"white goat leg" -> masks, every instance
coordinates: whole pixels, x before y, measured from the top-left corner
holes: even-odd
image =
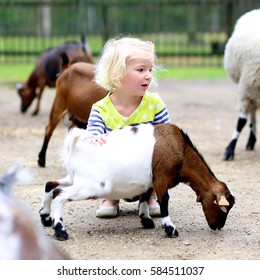
[[[149,209],[148,202],[146,201],[142,201],[144,202],[140,202],[139,207],[139,217],[141,218],[141,222],[145,229],[146,228],[153,228],[155,227],[154,223],[151,218],[149,213]]]
[[[67,176],[61,179],[54,182],[47,182],[45,186],[45,191],[43,195],[41,208],[39,212],[40,214],[41,220],[41,224],[42,222],[43,226],[48,227],[52,226],[52,220],[50,216],[51,210],[51,206],[53,195],[53,189],[55,189],[58,185],[59,187],[59,188],[71,186],[73,182],[69,174]]]
[[[175,226],[172,222],[170,217],[169,215],[167,216],[162,218],[161,220],[161,224],[163,228],[164,228],[167,235],[167,236],[171,237],[169,236],[176,236],[177,238],[178,234],[178,233]]]
[[[68,239],[68,235],[65,228],[63,221],[62,214],[62,209],[64,204],[69,201],[75,201],[89,199],[98,198],[98,196],[103,194],[97,189],[97,190],[85,187],[92,184],[85,182],[84,181],[84,186],[82,185],[73,185],[66,188],[59,188],[59,187],[53,190],[53,198],[51,206],[51,218],[53,221],[53,227],[55,231],[55,235],[58,240],[66,240]]]

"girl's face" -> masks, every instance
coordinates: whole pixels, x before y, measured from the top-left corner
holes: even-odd
[[[122,88],[121,86],[120,90],[128,93],[135,96],[143,96],[150,85],[152,80],[152,70],[153,64],[151,59],[141,58],[136,58],[138,59],[133,59],[128,62],[126,71],[121,80]]]

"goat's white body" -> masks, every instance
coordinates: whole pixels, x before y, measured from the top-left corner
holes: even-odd
[[[86,138],[85,131],[75,128],[69,133],[65,141],[63,156],[64,164],[71,179],[73,186],[73,193],[76,189],[80,190],[80,195],[87,197],[100,197],[109,199],[132,198],[132,197],[146,192],[152,185],[152,158],[155,144],[154,129],[153,125],[140,125],[135,133],[134,128],[130,126],[112,132],[106,136],[107,143],[102,145],[99,144],[95,145],[90,143]],[[69,178],[65,179],[59,180],[57,182],[69,185]]]

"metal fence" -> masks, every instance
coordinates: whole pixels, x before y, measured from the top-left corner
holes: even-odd
[[[250,10],[260,7],[260,0],[137,0],[44,0],[40,1],[18,0],[10,1],[0,0],[0,63],[29,63],[34,62],[39,53],[48,48],[57,46],[67,41],[74,40],[78,41],[82,33],[87,35],[88,42],[95,56],[98,56],[105,41],[109,38],[121,35],[128,35],[140,37],[154,42],[159,59],[168,66],[217,66],[222,65],[224,45],[233,30],[234,24],[241,15]]]

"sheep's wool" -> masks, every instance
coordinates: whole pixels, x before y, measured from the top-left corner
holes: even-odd
[[[260,85],[260,79],[255,77],[259,77],[260,53],[259,49],[260,43],[260,34],[259,30],[260,24],[260,9],[256,9],[245,14],[239,18],[235,26],[233,33],[227,43],[224,56],[224,67],[234,82],[239,84],[238,92],[241,100],[242,100],[245,92],[253,99],[256,100],[259,98],[257,97]],[[240,103],[240,110],[242,105]]]

